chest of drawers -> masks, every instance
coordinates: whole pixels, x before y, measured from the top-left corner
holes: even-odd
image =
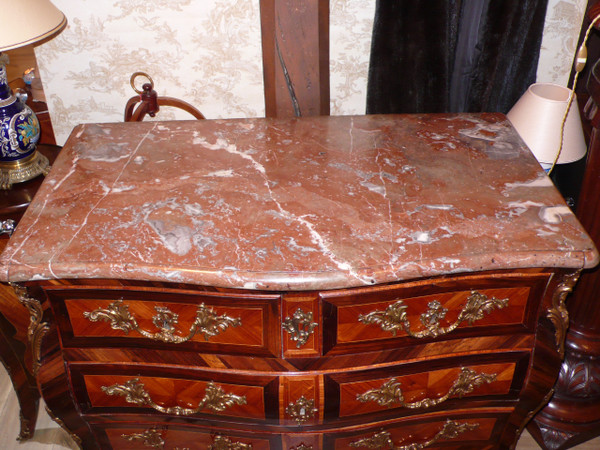
[[[426,115],[88,125],[76,129],[2,256],[3,281],[10,282],[31,315],[29,333],[34,370],[48,409],[84,448],[238,449],[511,448],[530,416],[543,404],[559,371],[568,316],[563,305],[581,270],[597,264],[597,250],[502,115]]]

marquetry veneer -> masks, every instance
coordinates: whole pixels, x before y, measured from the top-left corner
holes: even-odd
[[[59,378],[64,378],[84,422],[90,425],[99,447],[142,448],[149,435],[157,442],[210,442],[206,448],[223,448],[214,443],[227,439],[256,448],[282,448],[290,433],[319,443],[316,448],[367,448],[382,437],[400,445],[459,440],[475,448],[485,442],[515,435],[523,412],[519,400],[529,376],[536,331],[540,326],[555,334],[545,321],[539,322],[539,308],[552,310],[554,289],[560,280],[552,271],[534,269],[445,277],[362,288],[299,292],[252,292],[185,285],[89,280],[31,283],[29,288],[50,307],[66,368]],[[298,311],[303,317],[297,324],[298,333],[285,331],[284,322],[291,322]],[[545,365],[552,374],[560,360],[550,349]],[[53,363],[51,369],[42,368],[40,378],[57,376]],[[146,427],[129,430],[131,420],[144,422]],[[52,356],[52,346],[42,350]],[[528,390],[537,383],[531,379]]]

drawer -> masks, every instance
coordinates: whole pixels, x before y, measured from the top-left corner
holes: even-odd
[[[454,414],[450,416],[438,416],[433,418],[396,421],[384,424],[372,424],[358,428],[334,430],[324,429],[317,432],[306,432],[288,433],[240,430],[236,428],[207,427],[196,424],[139,423],[135,424],[114,422],[92,422],[91,426],[100,448],[108,448],[128,450],[141,450],[151,448],[161,449],[218,450],[226,449],[245,450],[279,450],[284,449],[301,450],[331,450],[411,448],[480,450],[484,449],[499,448],[498,442],[494,442],[506,422],[506,413],[492,413],[483,411],[478,414]]]
[[[227,429],[221,430],[197,428],[173,425],[155,424],[138,425],[134,426],[114,423],[106,424],[93,424],[92,429],[101,448],[110,448],[122,450],[146,450],[150,448],[161,449],[182,449],[222,450],[228,449],[237,450],[267,450],[281,448],[274,442],[278,440],[276,436],[257,433],[242,433]]]
[[[224,421],[234,418],[245,419],[250,422],[305,429],[324,425],[355,426],[372,421],[391,419],[455,408],[478,408],[484,405],[504,406],[517,400],[527,373],[529,354],[525,352],[508,352],[500,354],[474,355],[468,357],[437,359],[423,362],[398,364],[366,370],[331,372],[301,372],[292,374],[254,375],[223,371],[156,367],[146,365],[98,364],[70,363],[69,368],[75,398],[81,412],[86,415],[151,413],[164,417],[198,417],[217,416]]]
[[[469,415],[454,414],[449,416],[441,416],[437,418],[406,420],[382,426],[372,426],[368,429],[339,435],[325,435],[323,448],[328,450],[373,449],[419,449],[423,448],[432,449],[469,449],[476,450],[500,448],[494,445],[494,439],[498,437],[506,422],[506,415],[489,414]]]
[[[501,407],[516,403],[526,377],[529,360],[528,352],[512,352],[501,354],[477,355],[461,358],[448,358],[416,363],[380,367],[376,369],[287,375],[279,377],[280,401],[280,425],[310,429],[322,426],[351,427],[375,421],[388,420],[460,408],[474,409],[494,405]]]
[[[222,353],[264,356],[275,356],[280,354],[279,323],[279,295],[200,293],[181,291],[130,289],[69,289],[68,291],[48,290],[47,294],[56,313],[64,347],[145,347],[189,350],[206,353]]]
[[[162,370],[148,366],[130,367],[70,364],[69,368],[75,400],[82,414],[86,415],[109,414],[150,414],[171,419],[175,416],[186,418],[217,418],[224,421],[239,420],[257,423],[273,422],[277,420],[277,400],[278,378],[271,376],[258,376],[223,374],[186,370]]]
[[[431,280],[372,288],[325,292],[320,293],[323,312],[323,341],[324,353],[330,355],[387,349],[391,347],[413,346],[417,343],[482,336],[521,333],[533,333],[536,309],[548,282],[548,274],[528,274],[521,276],[510,274],[491,278],[483,276],[460,277],[452,280]]]
[[[516,402],[525,378],[529,358],[527,354],[504,354],[485,357],[440,360],[421,364],[406,364],[380,369],[325,375],[325,398],[332,400],[327,403],[326,417],[349,421],[359,420],[364,422],[388,418],[394,418],[445,409],[452,409],[470,407],[478,407],[483,403],[489,404],[493,401],[503,405],[508,401]]]

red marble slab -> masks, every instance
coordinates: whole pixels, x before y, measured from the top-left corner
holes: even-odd
[[[152,122],[83,125],[76,127],[0,259],[2,282],[52,278],[113,278],[176,281],[225,287],[292,290],[357,286],[452,273],[541,266],[579,268],[596,266],[599,256],[590,239],[504,116],[499,114],[465,114],[457,115],[402,115]]]

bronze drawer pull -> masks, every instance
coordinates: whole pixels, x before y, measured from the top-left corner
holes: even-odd
[[[235,404],[243,405],[247,402],[245,397],[225,393],[223,389],[212,381],[207,384],[204,397],[200,402],[196,408],[184,408],[179,406],[167,407],[160,406],[154,402],[138,378],[136,378],[121,384],[115,384],[111,386],[102,386],[101,389],[106,395],[119,395],[125,397],[126,402],[141,406],[147,406],[165,414],[184,415],[192,415],[197,413],[204,409],[209,409],[217,412],[221,412]]]
[[[36,378],[41,365],[41,348],[42,340],[49,330],[51,326],[46,322],[42,322],[43,318],[43,308],[40,301],[29,296],[27,288],[16,283],[8,283],[12,287],[20,303],[28,310],[30,317],[27,333],[28,343],[31,349],[32,357],[32,373]]]
[[[353,448],[365,447],[371,449],[381,449],[386,448],[394,450],[419,450],[430,446],[442,440],[452,439],[467,431],[473,430],[478,428],[480,424],[459,423],[454,421],[448,420],[440,431],[431,439],[423,443],[412,443],[400,446],[396,446],[391,439],[391,434],[385,431],[379,432],[368,438],[364,438],[349,444]]]
[[[164,441],[161,434],[158,430],[154,429],[148,429],[140,433],[134,433],[129,435],[123,434],[121,437],[131,442],[140,441],[147,447],[162,449],[164,448]]]
[[[233,442],[230,438],[222,436],[216,436],[213,443],[208,447],[208,450],[252,450],[252,444],[246,444],[239,442]]]
[[[198,333],[203,333],[206,341],[223,331],[230,326],[241,326],[241,320],[222,315],[216,315],[213,309],[202,303],[197,308],[195,320],[186,336],[175,335],[179,332],[174,327],[178,322],[178,314],[171,312],[168,308],[155,306],[157,314],[153,316],[153,323],[161,331],[153,333],[140,328],[135,318],[130,313],[127,305],[121,300],[116,300],[105,309],[99,308],[91,312],[84,312],[84,317],[93,322],[102,320],[110,323],[111,329],[121,330],[126,334],[133,330],[148,338],[168,343],[183,343],[189,341]]]
[[[448,310],[442,307],[441,303],[437,300],[431,301],[428,305],[428,310],[420,316],[420,320],[425,329],[418,332],[412,332],[406,313],[407,306],[400,300],[387,307],[385,311],[375,311],[359,316],[358,320],[365,324],[378,324],[385,331],[390,331],[395,337],[398,330],[403,329],[410,337],[417,338],[438,337],[454,330],[463,322],[471,323],[483,319],[485,314],[489,314],[495,309],[502,309],[508,305],[508,298],[503,299],[489,298],[485,295],[473,290],[467,300],[456,321],[448,327],[441,327],[440,322],[445,316]]]
[[[131,442],[136,441],[142,441],[143,445],[147,447],[162,449],[164,448],[164,440],[163,440],[160,432],[155,429],[148,429],[141,433],[135,433],[128,435],[123,434],[121,437]],[[208,450],[252,450],[252,445],[239,442],[234,442],[229,438],[222,436],[216,436],[212,444],[208,448]]]
[[[313,418],[318,411],[314,406],[314,400],[306,399],[303,395],[294,403],[290,403],[286,409],[286,413],[290,416],[300,425],[312,418]]]
[[[306,343],[313,332],[318,323],[313,322],[313,316],[312,312],[305,313],[302,309],[298,308],[292,317],[287,316],[282,325],[282,328],[291,335],[291,339],[296,342],[296,347],[299,348]]]
[[[468,368],[462,368],[458,377],[445,395],[434,399],[427,398],[416,402],[406,403],[399,383],[395,377],[386,382],[378,389],[373,389],[361,394],[357,394],[357,400],[364,403],[371,401],[376,403],[381,406],[389,406],[397,402],[399,407],[412,409],[421,408],[428,408],[444,402],[452,397],[457,397],[461,398],[466,394],[471,393],[477,387],[481,385],[485,382],[488,384],[496,380],[496,374],[482,374]]]

